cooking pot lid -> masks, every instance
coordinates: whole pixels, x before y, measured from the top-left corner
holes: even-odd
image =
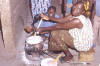
[[[31,44],[37,44],[43,41],[43,38],[40,36],[31,36],[26,39],[26,43]]]

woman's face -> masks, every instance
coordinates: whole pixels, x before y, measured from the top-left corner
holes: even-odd
[[[82,9],[83,11],[82,6],[83,5],[76,5],[72,7],[72,15],[74,16],[78,16],[82,14]]]
[[[48,16],[52,17],[56,14],[55,13],[54,9],[51,8],[48,12]]]

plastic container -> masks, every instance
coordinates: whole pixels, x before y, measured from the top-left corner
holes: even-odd
[[[41,61],[41,66],[57,66],[57,62],[56,61],[55,63],[53,58],[46,58]]]

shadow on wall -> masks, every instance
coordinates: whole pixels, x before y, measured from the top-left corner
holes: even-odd
[[[15,30],[14,31],[14,36],[16,44],[19,42],[24,30],[24,25],[27,23],[32,21],[32,19],[30,18],[32,18],[30,14],[29,5],[29,0],[10,0],[11,2],[11,11],[12,17],[12,21],[14,25],[13,26]]]
[[[96,0],[96,15],[99,16],[100,16],[100,0]]]
[[[0,20],[0,32],[2,28],[1,25],[1,18]]]

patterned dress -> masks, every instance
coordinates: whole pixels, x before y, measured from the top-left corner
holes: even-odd
[[[56,31],[52,31],[50,36],[49,49],[49,50],[56,51],[63,51],[69,48],[67,47],[70,46],[72,48],[74,48],[73,42],[73,38],[72,37],[67,30],[58,30]]]
[[[68,30],[70,31],[65,30],[61,30],[53,31],[51,33],[49,45],[49,49],[55,51],[62,51],[68,49],[68,47],[75,49],[78,51],[88,51],[92,48],[93,44],[93,34],[92,27],[90,19],[89,19],[82,15],[81,15],[77,17],[73,17],[76,18],[78,18],[81,22],[83,25],[84,26],[80,29],[76,28]]]
[[[32,8],[31,7],[32,13],[33,18],[36,14],[46,13],[48,9],[48,8],[51,4],[51,1],[49,0],[31,0]]]

